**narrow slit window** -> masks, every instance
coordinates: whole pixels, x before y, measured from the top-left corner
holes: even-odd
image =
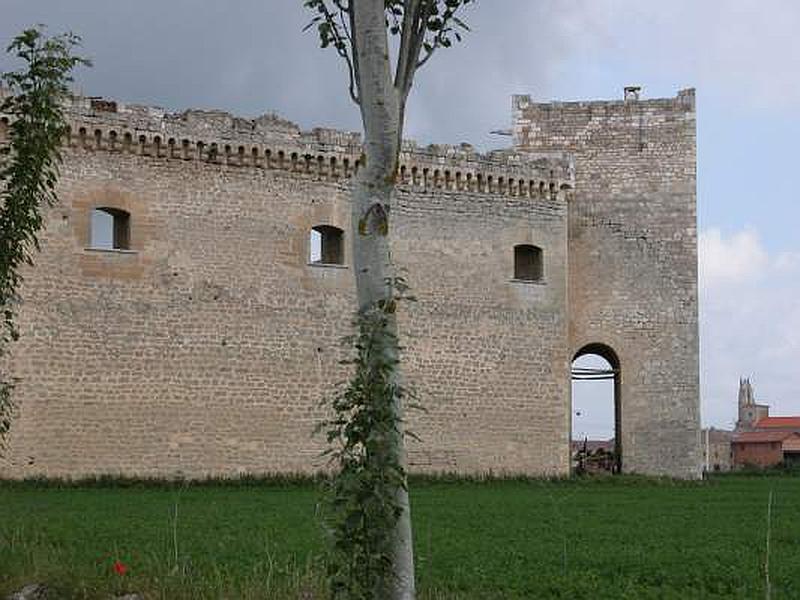
[[[95,249],[116,250],[130,250],[130,214],[123,210],[105,207],[93,209],[91,216],[90,246]]]
[[[543,278],[543,256],[542,249],[536,246],[530,245],[517,245],[514,249],[514,278],[518,280],[527,281],[541,281]]]
[[[340,265],[344,264],[344,234],[341,229],[327,225],[321,225],[313,228],[310,235],[310,262],[313,264]]]

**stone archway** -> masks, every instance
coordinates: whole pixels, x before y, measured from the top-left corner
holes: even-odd
[[[609,346],[599,343],[591,343],[584,346],[573,355],[571,365],[571,377],[573,384],[577,381],[613,381],[613,428],[614,442],[613,449],[614,455],[612,472],[621,474],[623,465],[622,428],[621,375],[621,365],[617,353]],[[589,356],[598,357],[603,360],[599,364],[595,363],[589,367],[576,365],[577,360]],[[575,433],[574,429],[575,409],[572,387],[571,386],[570,397],[571,430],[570,441]]]

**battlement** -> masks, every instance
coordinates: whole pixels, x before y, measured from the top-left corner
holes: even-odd
[[[680,90],[674,98],[641,99],[641,89],[637,86],[627,86],[622,100],[560,102],[533,102],[530,95],[512,95],[513,136],[514,148],[571,150],[576,144],[580,145],[598,130],[614,130],[630,126],[641,129],[667,124],[679,119],[695,119],[695,88]]]
[[[297,125],[274,114],[266,114],[254,119],[241,118],[219,110],[188,110],[178,113],[169,113],[158,107],[129,104],[100,98],[76,97],[71,100],[67,108],[70,127],[68,146],[77,150],[127,153],[157,159],[193,161],[230,167],[281,170],[329,181],[348,180],[355,176],[361,163],[362,143],[360,134],[324,128],[302,131]],[[512,150],[503,150],[480,154],[467,144],[418,146],[413,140],[405,140],[402,147],[398,183],[407,188],[482,193],[509,196],[563,198],[563,191],[574,188],[574,161],[569,154],[562,152],[519,153]],[[0,116],[0,143],[10,119]]]
[[[671,98],[664,98],[642,99],[640,94],[642,89],[637,86],[626,86],[623,100],[562,101],[542,102],[533,102],[530,95],[512,95],[512,107],[515,113],[531,108],[537,108],[554,112],[563,111],[567,112],[586,111],[591,112],[622,113],[633,106],[650,109],[687,110],[694,112],[695,108],[696,92],[695,88],[689,88],[678,91],[676,96]]]

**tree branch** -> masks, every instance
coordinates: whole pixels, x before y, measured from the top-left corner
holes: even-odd
[[[349,84],[349,94],[354,103],[360,104],[360,99],[358,93],[358,70],[355,58],[355,46],[353,37],[352,24],[353,0],[331,0],[334,10],[329,6],[326,0],[306,0],[305,5],[318,13],[306,28],[307,29],[317,24],[322,47],[333,46],[339,56],[345,61],[348,70]],[[347,24],[348,19],[351,24],[349,28]],[[350,18],[345,20],[346,13]]]
[[[457,41],[461,41],[461,35],[457,29],[460,28],[465,30],[469,29],[465,23],[456,15],[457,11],[473,0],[462,0],[456,7],[447,7],[438,23],[436,29],[431,29],[434,33],[431,41],[424,44],[425,50],[425,56],[416,63],[416,70],[425,65],[438,48],[445,47],[450,47],[452,44],[451,34]],[[426,21],[425,25],[427,30],[428,23]]]
[[[420,10],[413,23],[412,45],[409,54],[405,78],[406,84],[402,98],[406,99],[413,85],[413,81],[416,73],[420,66],[419,62],[419,58],[424,42],[427,31],[428,21],[430,19],[433,9],[433,2],[425,2],[420,6]]]
[[[354,8],[353,3],[356,0],[350,0],[347,11],[349,26],[349,31],[351,47],[352,61],[352,75],[351,86],[354,85],[359,92],[358,100],[355,102],[360,105],[360,91],[361,87],[360,72],[360,58],[358,50],[358,42],[355,24]],[[351,98],[353,94],[351,90]]]
[[[414,37],[417,29],[416,25],[419,15],[421,0],[404,0],[404,6],[401,39],[401,43],[398,58],[398,62],[395,74],[395,87],[401,95],[401,98],[405,96],[404,91],[411,88],[408,79],[408,65],[417,61],[412,56],[412,49],[414,45]]]
[[[426,54],[422,59],[417,62],[416,67],[418,69],[422,67],[426,64],[433,54],[435,50],[440,46],[438,40],[435,40],[432,45],[430,49],[426,49]]]
[[[344,59],[348,68],[349,86],[349,94],[354,103],[358,105],[360,104],[360,99],[358,93],[357,73],[356,69],[355,60],[348,55],[346,51],[344,52],[338,52]],[[349,34],[347,39],[350,39],[351,51],[355,55],[355,48],[352,42],[352,38]],[[340,19],[342,18],[340,12]]]

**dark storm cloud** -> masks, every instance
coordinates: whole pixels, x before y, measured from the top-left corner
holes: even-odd
[[[647,95],[673,95],[679,87],[697,85],[703,98],[723,99],[731,111],[794,106],[800,101],[800,84],[794,74],[800,62],[800,45],[794,42],[800,14],[795,0],[728,0],[718,3],[676,0],[668,4],[633,0],[478,0],[464,14],[472,29],[460,47],[440,53],[420,74],[408,108],[407,133],[423,141],[470,141],[480,146],[506,141],[488,137],[488,130],[508,127],[511,93],[531,93],[541,99],[587,97],[619,97],[623,84],[644,83]],[[160,105],[168,108],[215,107],[250,116],[274,110],[306,127],[318,125],[360,129],[359,114],[347,98],[344,68],[332,51],[319,49],[313,32],[301,32],[309,17],[300,0],[231,0],[222,3],[193,0],[0,0],[0,39],[7,41],[25,26],[45,22],[53,33],[69,29],[85,37],[85,52],[96,65],[79,76],[84,93]],[[0,69],[8,65],[6,57],[0,57]]]
[[[79,74],[78,83],[85,94],[110,96],[129,101],[160,105],[170,109],[181,109],[189,107],[221,108],[245,115],[256,115],[272,109],[304,124],[333,123],[354,127],[358,126],[357,114],[344,97],[343,74],[334,56],[317,49],[313,35],[301,33],[307,17],[299,1],[247,0],[214,3],[185,0],[123,2],[103,0],[6,0],[2,11],[5,17],[0,25],[0,37],[7,40],[24,27],[36,23],[47,23],[50,33],[71,30],[84,37],[83,53],[93,59],[94,67]]]
[[[219,108],[250,116],[274,110],[307,128],[318,125],[360,130],[359,114],[346,95],[344,67],[330,50],[319,49],[313,32],[301,32],[309,17],[300,0],[241,0],[215,3],[186,0],[121,2],[105,0],[4,0],[0,38],[8,40],[23,28],[35,23],[46,23],[51,33],[72,30],[84,38],[84,54],[94,59],[94,68],[80,72],[77,83],[81,92],[178,110],[190,107]],[[511,93],[547,89],[549,72],[557,65],[559,31],[550,24],[557,3],[503,0],[505,10],[497,10],[495,3],[480,3],[465,14],[474,28],[461,48],[441,53],[421,72],[409,106],[408,133],[424,142],[467,141],[485,146],[488,131],[509,126]],[[0,67],[6,69],[11,63],[3,56]]]

